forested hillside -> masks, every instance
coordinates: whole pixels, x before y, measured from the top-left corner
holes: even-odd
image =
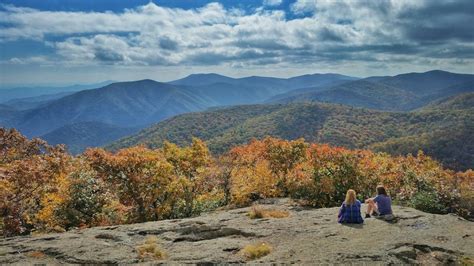
[[[444,121],[446,124],[440,127],[431,127],[431,130],[424,132],[420,131],[416,134],[394,138],[368,146],[371,150],[387,152],[394,155],[413,154],[420,150],[437,158],[443,162],[445,166],[455,169],[459,169],[474,168],[474,93],[467,93],[441,100],[436,101],[419,110],[416,114]],[[459,121],[450,125],[447,119],[457,120]],[[443,118],[437,115],[439,113],[448,115]]]
[[[470,104],[473,93],[461,95],[434,105],[440,108],[428,107],[424,110],[406,113],[383,112],[340,105],[317,103],[300,103],[268,105],[251,105],[226,108],[205,112],[181,115],[157,124],[134,135],[118,141],[107,147],[111,150],[142,144],[152,147],[160,147],[167,140],[183,145],[190,143],[193,136],[206,140],[212,152],[221,153],[234,145],[246,143],[253,138],[262,138],[266,136],[272,136],[288,139],[304,138],[311,142],[325,143],[350,148],[371,148],[397,154],[415,153],[420,149],[454,169],[466,169],[474,166],[473,145],[474,105]]]

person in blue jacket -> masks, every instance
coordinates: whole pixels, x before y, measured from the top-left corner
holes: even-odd
[[[338,223],[353,223],[360,224],[364,222],[362,217],[361,214],[361,203],[360,201],[356,199],[356,193],[353,189],[349,189],[346,194],[346,197],[340,208],[338,216]]]
[[[370,218],[372,216],[376,218],[387,220],[391,220],[394,218],[391,206],[392,205],[390,196],[388,196],[385,188],[381,184],[376,189],[377,193],[377,197],[367,199],[365,202],[368,206],[367,207],[366,218]]]

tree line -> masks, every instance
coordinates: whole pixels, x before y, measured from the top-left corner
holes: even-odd
[[[330,207],[340,205],[348,188],[356,189],[361,200],[372,195],[377,184],[384,184],[395,202],[433,213],[454,213],[472,219],[474,211],[474,171],[456,172],[442,168],[440,163],[421,152],[415,155],[396,156],[364,150],[353,150],[321,144],[306,142],[302,139],[290,141],[269,137],[234,147],[222,155],[212,156],[205,142],[193,137],[191,145],[182,147],[166,141],[161,148],[154,149],[138,146],[122,149],[113,153],[100,148],[92,148],[77,156],[70,156],[62,145],[52,146],[39,139],[29,140],[14,129],[0,128],[0,210],[2,214],[0,228],[4,236],[11,236],[39,232],[62,231],[70,229],[105,225],[135,223],[193,216],[223,206],[233,207],[248,206],[256,199],[274,197],[292,197],[304,204],[316,207]]]

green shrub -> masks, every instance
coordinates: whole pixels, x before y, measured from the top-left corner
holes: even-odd
[[[430,213],[442,214],[447,213],[447,207],[442,204],[440,200],[439,195],[434,191],[422,191],[418,192],[411,198],[410,203],[411,206],[419,210]]]

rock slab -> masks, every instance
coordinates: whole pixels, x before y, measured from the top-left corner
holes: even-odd
[[[247,215],[249,208],[214,211],[195,218],[159,221],[139,224],[100,227],[70,231],[63,233],[0,239],[0,264],[45,264],[49,265],[84,264],[177,263],[203,264],[226,263],[243,263],[247,261],[240,250],[247,245],[262,242],[272,245],[272,252],[268,255],[252,262],[263,263],[329,264],[350,263],[375,265],[398,264],[413,264],[436,265],[472,263],[474,258],[474,224],[454,215],[438,215],[425,213],[411,208],[397,206],[393,207],[397,220],[390,222],[369,218],[361,225],[341,225],[336,222],[337,208],[314,209],[301,207],[286,198],[261,203],[263,208],[285,210],[289,212],[289,217],[279,218],[250,219]],[[167,257],[161,260],[143,262],[138,256],[137,249],[150,236],[155,236]]]

